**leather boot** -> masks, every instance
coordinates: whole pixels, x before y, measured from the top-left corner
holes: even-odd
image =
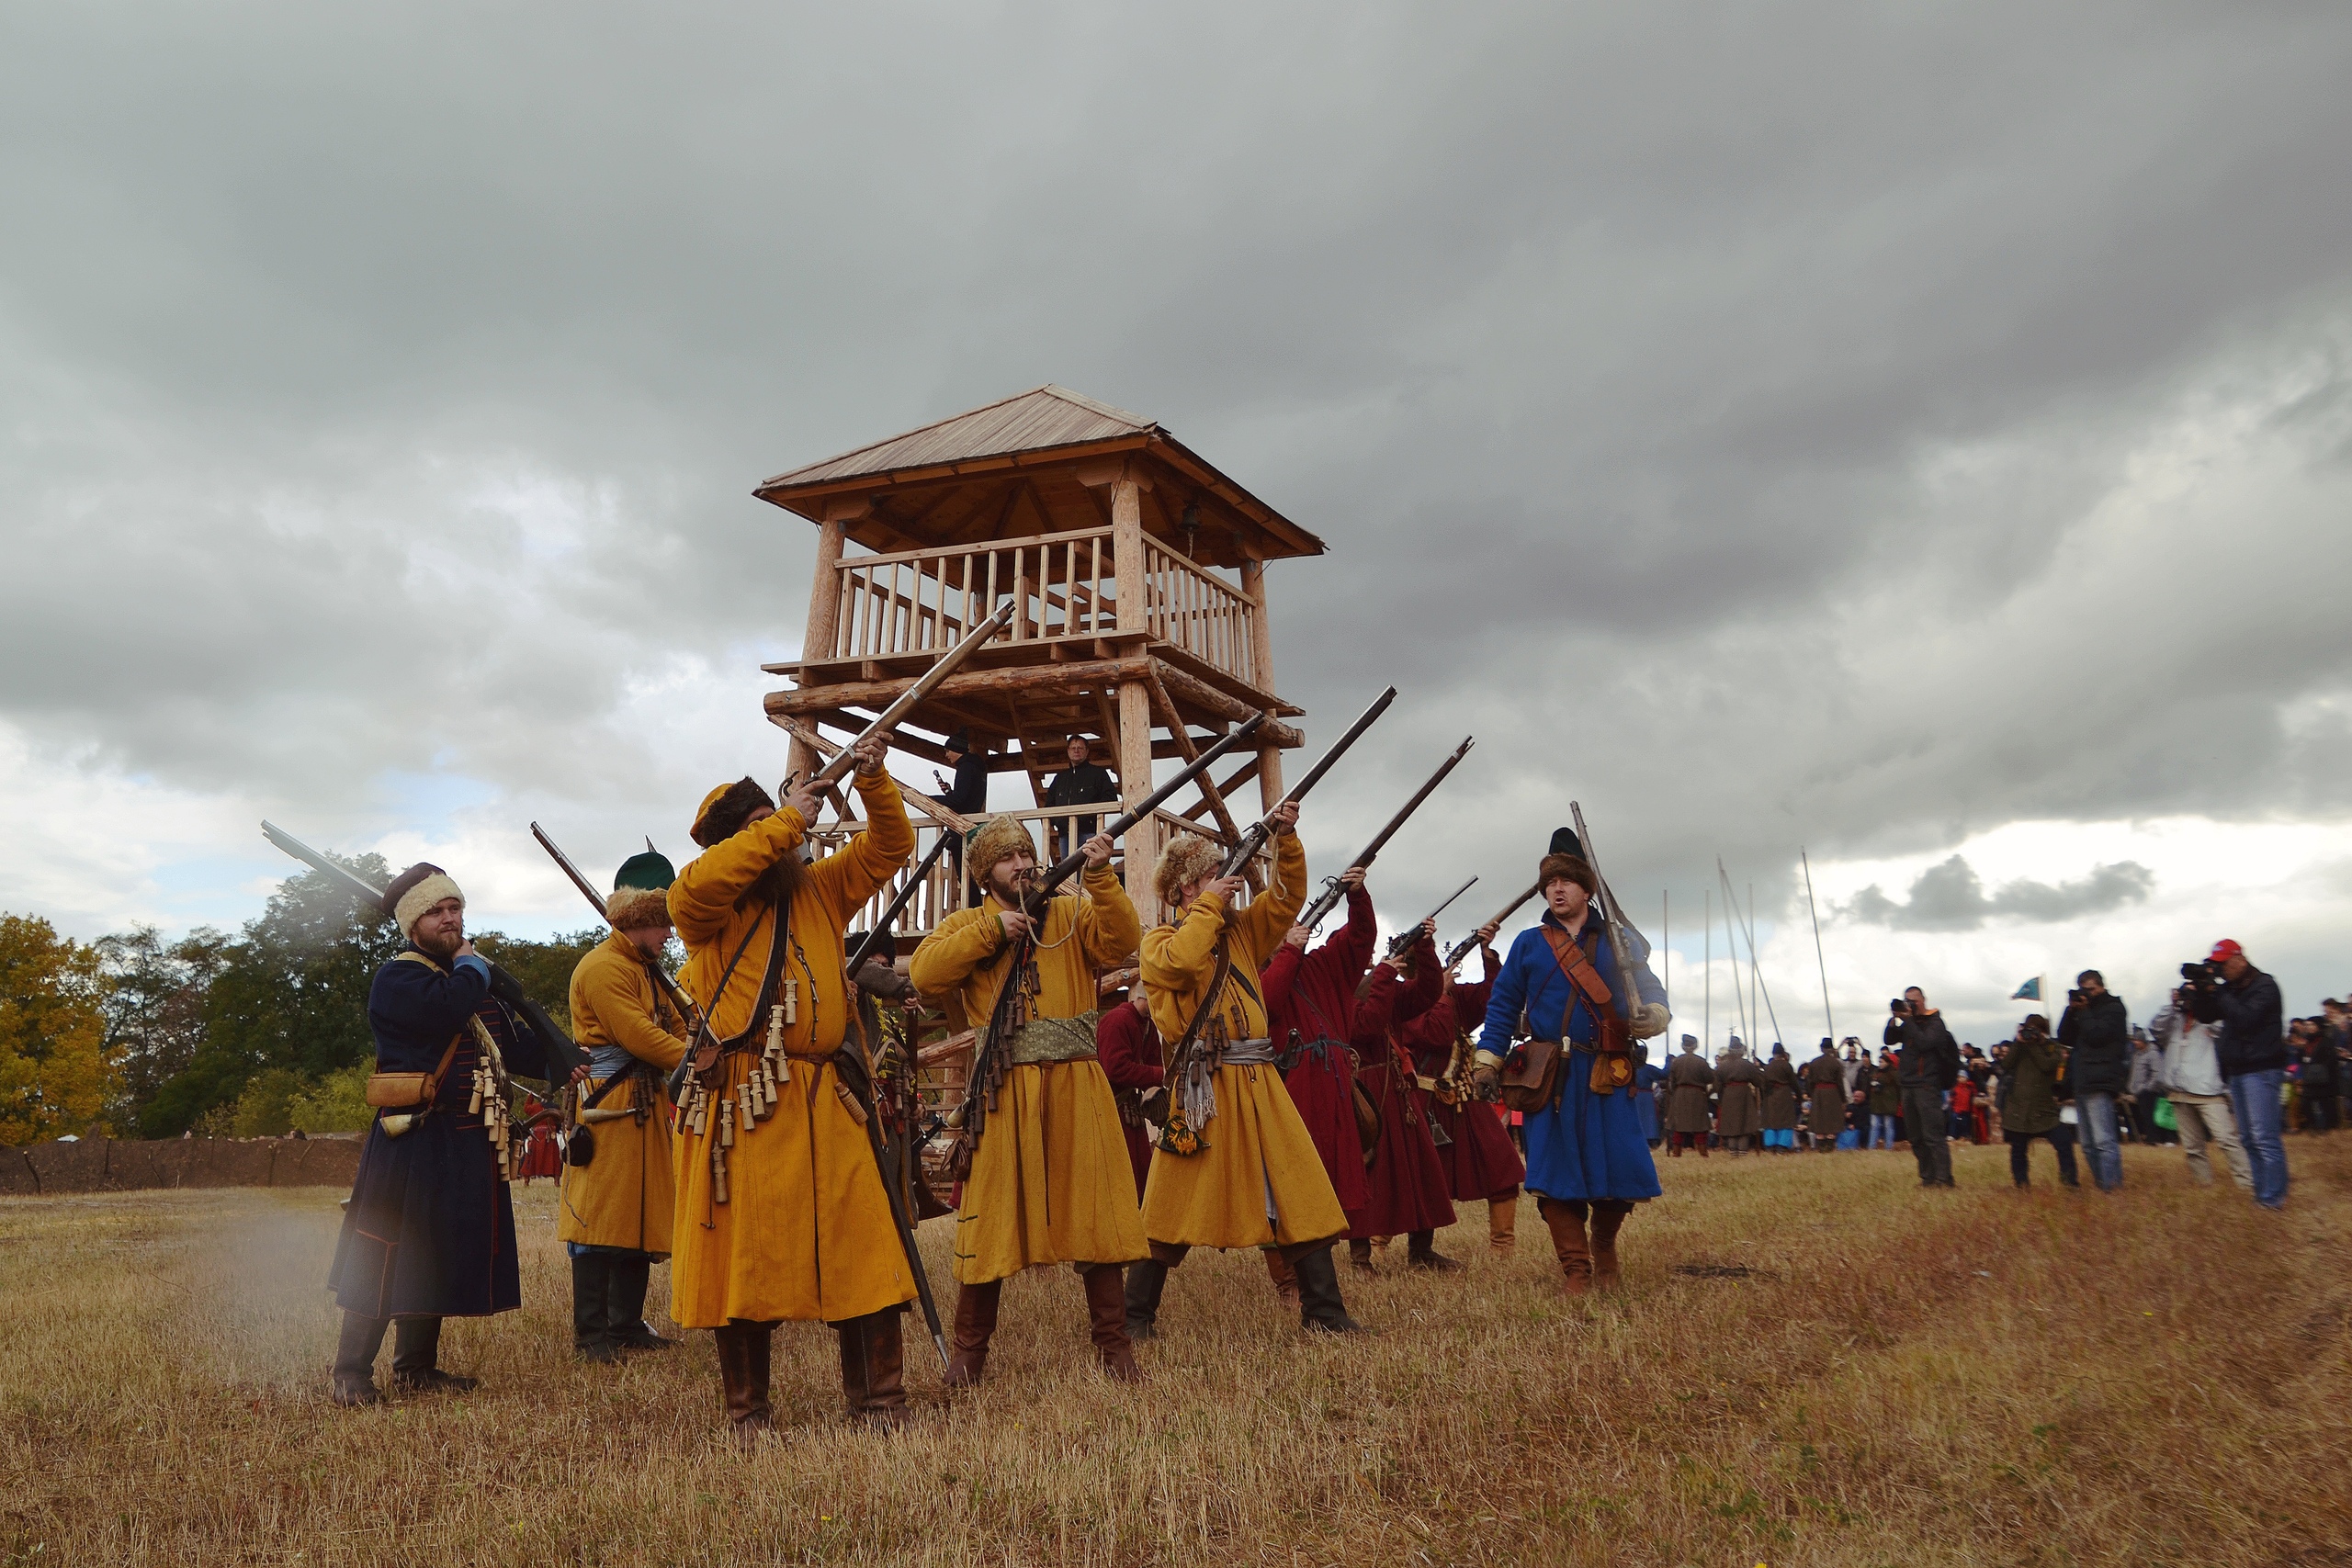
[[[479,1386],[476,1379],[448,1373],[437,1368],[437,1346],[442,1325],[441,1317],[417,1317],[395,1319],[392,1382],[396,1389],[407,1393],[467,1393]]]
[[[839,1337],[843,1389],[851,1420],[887,1432],[903,1427],[909,1418],[905,1404],[900,1313],[895,1306],[834,1325]]]
[[[1310,1331],[1340,1334],[1370,1332],[1348,1314],[1340,1292],[1331,1245],[1327,1244],[1294,1258],[1291,1263],[1300,1285],[1302,1303],[1301,1325]]]
[[[1125,1327],[1125,1310],[1122,1269],[1116,1264],[1102,1264],[1087,1269],[1082,1274],[1090,1321],[1091,1338],[1104,1373],[1117,1382],[1143,1382],[1143,1374],[1136,1360]]]
[[[1369,1238],[1354,1238],[1348,1241],[1350,1264],[1353,1269],[1365,1273],[1376,1273],[1372,1258],[1373,1241]]]
[[[587,1252],[571,1258],[574,1300],[573,1306],[574,1351],[577,1358],[589,1362],[609,1364],[618,1362],[619,1356],[607,1329],[612,1281],[610,1255]]]
[[[650,1255],[609,1255],[609,1289],[606,1317],[607,1337],[621,1351],[674,1349],[680,1341],[656,1334],[644,1318],[644,1308],[650,1287]]]
[[[1459,1261],[1436,1253],[1433,1249],[1433,1229],[1411,1232],[1408,1238],[1408,1265],[1411,1268],[1426,1271],[1453,1271],[1464,1269],[1466,1266]]]
[[[749,1447],[772,1427],[768,1372],[773,1325],[732,1319],[715,1332],[727,1419],[739,1445]]]
[[[1581,1201],[1565,1201],[1544,1199],[1539,1201],[1539,1209],[1550,1231],[1555,1253],[1563,1269],[1565,1293],[1573,1298],[1585,1296],[1590,1285],[1594,1265],[1586,1236],[1587,1206]]]
[[[1596,1201],[1591,1205],[1590,1242],[1592,1281],[1594,1291],[1606,1292],[1622,1290],[1623,1284],[1616,1247],[1616,1238],[1633,1206],[1625,1201]]]
[[[1269,1275],[1275,1288],[1280,1304],[1287,1311],[1298,1311],[1301,1304],[1299,1286],[1295,1272],[1277,1248],[1267,1248],[1263,1253]]]
[[[1131,1343],[1156,1338],[1156,1320],[1170,1266],[1157,1258],[1146,1258],[1125,1266],[1124,1300],[1126,1336]]]
[[[379,1404],[382,1397],[373,1380],[373,1366],[390,1324],[389,1319],[366,1317],[345,1310],[330,1381],[333,1402],[339,1406],[355,1407]]]
[[[976,1386],[981,1380],[991,1337],[997,1324],[1002,1283],[1000,1280],[978,1285],[960,1285],[951,1332],[951,1353],[944,1377],[945,1387],[956,1389]]]
[[[1490,1233],[1490,1250],[1495,1254],[1507,1256],[1514,1251],[1518,1193],[1515,1189],[1511,1193],[1487,1201]]]

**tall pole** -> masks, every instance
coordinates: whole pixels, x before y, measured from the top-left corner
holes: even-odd
[[[1760,967],[1755,946],[1753,886],[1752,881],[1747,885],[1747,901],[1746,931],[1750,952],[1750,1014],[1761,1034],[1764,1019],[1757,995],[1760,983]],[[1772,1032],[1778,1033],[1776,1019]]]
[[[1712,889],[1706,892],[1702,905],[1702,925],[1705,933],[1704,956],[1702,966],[1704,1002],[1702,1016],[1702,1056],[1712,1051]]]
[[[1754,1032],[1748,1021],[1747,989],[1738,973],[1737,961],[1737,897],[1732,888],[1722,863],[1718,856],[1718,882],[1726,900],[1725,922],[1727,955],[1733,965],[1732,990],[1740,1021],[1740,1027],[1748,1036],[1748,1042],[1752,1046]]]
[[[1662,890],[1661,945],[1664,971],[1662,985],[1667,994],[1667,1004],[1671,1011],[1670,892]]]
[[[1751,921],[1742,916],[1741,927],[1750,950],[1751,963],[1751,982],[1761,994],[1760,1007],[1753,1014],[1753,1021],[1760,1029],[1769,1017],[1774,1032],[1778,1032],[1777,1016],[1770,1001],[1769,987],[1762,984],[1760,978],[1760,961],[1758,956]],[[1737,899],[1719,858],[1719,875],[1728,906],[1736,910]],[[1727,940],[1731,935],[1731,921],[1727,917]],[[1736,944],[1734,953],[1735,974],[1736,978]]]
[[[1808,897],[1808,906],[1816,943],[1817,963],[1819,966],[1825,1009],[1825,1021],[1828,1035],[1833,1043],[1836,1038],[1833,1015],[1826,971],[1826,956],[1823,951],[1813,886],[1810,876],[1809,858],[1801,845],[1801,859],[1804,868]]]

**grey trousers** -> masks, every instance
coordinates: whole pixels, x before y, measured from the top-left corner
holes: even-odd
[[[1905,1130],[1917,1161],[1922,1185],[1951,1186],[1953,1182],[1943,1090],[1934,1085],[1905,1085],[1903,1089]]]
[[[2182,1145],[2192,1174],[2199,1185],[2210,1185],[2213,1179],[2207,1145],[2219,1146],[2235,1182],[2242,1190],[2252,1190],[2252,1176],[2248,1157],[2238,1136],[2228,1097],[2224,1095],[2189,1095],[2176,1091],[2169,1093]]]

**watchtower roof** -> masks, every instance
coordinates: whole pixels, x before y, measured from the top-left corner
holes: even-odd
[[[1145,532],[1177,546],[1204,566],[1324,554],[1323,541],[1279,513],[1192,451],[1158,423],[1049,384],[775,477],[754,489],[757,496],[818,523],[838,519],[847,537],[878,552],[971,545],[1109,525],[1107,485],[1124,471],[1142,483]],[[1195,530],[1182,526],[1187,507],[1197,508]]]

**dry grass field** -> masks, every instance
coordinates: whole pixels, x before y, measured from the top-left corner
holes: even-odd
[[[546,1183],[522,1193],[526,1311],[447,1330],[444,1363],[486,1379],[481,1393],[343,1413],[323,1398],[334,1324],[319,1286],[337,1221],[334,1191],[181,1191],[0,1201],[0,1542],[10,1563],[1456,1562],[1782,1564],[2340,1562],[2352,1560],[2352,1435],[2348,1435],[2352,1139],[2291,1140],[2293,1207],[2267,1215],[2230,1188],[2194,1190],[2175,1150],[2128,1150],[2126,1195],[2010,1190],[2000,1149],[1958,1150],[1958,1192],[1921,1193],[1904,1154],[1665,1162],[1668,1193],[1627,1226],[1628,1295],[1607,1306],[1565,1304],[1530,1204],[1515,1258],[1490,1259],[1477,1211],[1443,1239],[1473,1264],[1466,1276],[1348,1278],[1351,1304],[1378,1338],[1308,1341],[1278,1310],[1254,1255],[1200,1255],[1175,1277],[1140,1392],[1085,1371],[1080,1295],[1067,1273],[1013,1282],[987,1387],[949,1404],[930,1348],[910,1336],[910,1382],[922,1418],[908,1435],[876,1440],[840,1424],[831,1333],[803,1325],[779,1331],[777,1410],[787,1434],[748,1457],[715,1441],[718,1391],[709,1339],[612,1371],[570,1361],[566,1282]],[[944,1225],[924,1237],[944,1286]]]

